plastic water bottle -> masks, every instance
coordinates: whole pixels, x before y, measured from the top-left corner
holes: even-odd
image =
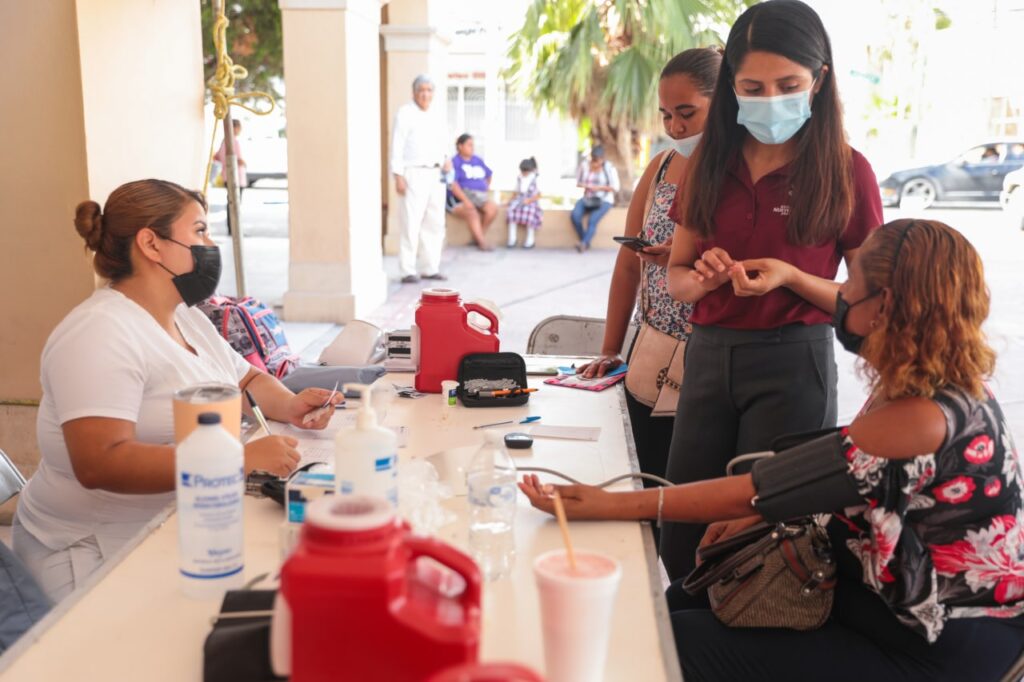
[[[197,428],[176,448],[176,485],[179,534],[179,564],[183,592],[189,597],[208,598],[220,596],[227,590],[241,587],[243,583],[243,499],[245,487],[242,444],[222,427],[220,414],[206,412],[199,415]]]
[[[485,443],[473,458],[467,473],[467,485],[470,508],[469,550],[486,580],[495,580],[509,574],[514,564],[515,554],[514,523],[516,508],[516,468],[504,445],[502,433],[488,432]]]

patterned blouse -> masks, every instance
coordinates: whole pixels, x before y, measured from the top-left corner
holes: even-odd
[[[947,388],[933,398],[947,419],[947,437],[937,452],[907,460],[888,460],[861,452],[843,429],[849,469],[868,505],[849,509],[835,520],[845,523],[853,533],[846,547],[861,562],[864,583],[883,598],[901,622],[934,643],[948,619],[982,617],[1011,618],[1024,614],[1024,511],[1019,458],[1000,408],[991,392],[982,401],[956,388]]]
[[[654,328],[679,340],[687,340],[693,329],[689,321],[694,306],[676,301],[668,292],[667,281],[667,269],[654,264],[642,263],[641,291],[633,321],[634,326],[639,326],[644,320]],[[674,234],[675,222],[667,215],[677,193],[677,185],[663,180],[675,151],[668,151],[655,179],[654,198],[639,236],[655,245],[662,244]]]

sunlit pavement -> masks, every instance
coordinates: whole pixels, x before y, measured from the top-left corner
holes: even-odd
[[[604,317],[611,272],[616,252],[610,245],[595,245],[596,249],[581,255],[572,250],[496,250],[487,254],[465,246],[447,247],[442,268],[450,278],[446,285],[458,289],[466,299],[487,299],[501,308],[502,349],[523,352],[532,327],[547,316],[562,314]],[[984,208],[935,209],[910,212],[887,208],[885,218],[920,217],[943,221],[962,231],[981,253],[993,301],[987,331],[999,358],[993,385],[1017,439],[1024,438],[1024,287],[1020,286],[1024,257],[1024,234],[1001,210]],[[243,197],[244,257],[248,293],[278,306],[287,287],[288,242],[287,237],[287,192],[282,189],[247,190]],[[421,285],[399,285],[396,257],[385,257],[385,267],[389,275],[389,300],[366,319],[385,328],[401,328],[410,325]],[[837,347],[840,421],[850,421],[864,400],[863,381],[856,375],[854,358]],[[220,243],[226,260],[221,293],[232,294],[235,288],[230,244],[224,227],[223,190],[213,190],[210,216],[216,241]],[[313,355],[338,329],[335,325],[285,323],[292,345]]]

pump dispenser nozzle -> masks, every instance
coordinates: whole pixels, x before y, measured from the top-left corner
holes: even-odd
[[[343,385],[343,389],[347,394],[349,391],[359,393],[360,407],[357,413],[356,427],[359,429],[371,429],[377,427],[377,417],[371,399],[372,385],[353,383],[348,383]]]

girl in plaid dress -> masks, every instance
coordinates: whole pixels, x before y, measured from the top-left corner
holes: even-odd
[[[534,156],[521,161],[519,167],[521,174],[517,181],[517,192],[508,205],[507,223],[509,232],[508,237],[508,248],[514,248],[517,243],[519,225],[526,228],[526,237],[522,248],[527,249],[533,248],[535,244],[535,231],[542,223],[543,209],[539,206],[540,193],[537,181],[537,163]]]

